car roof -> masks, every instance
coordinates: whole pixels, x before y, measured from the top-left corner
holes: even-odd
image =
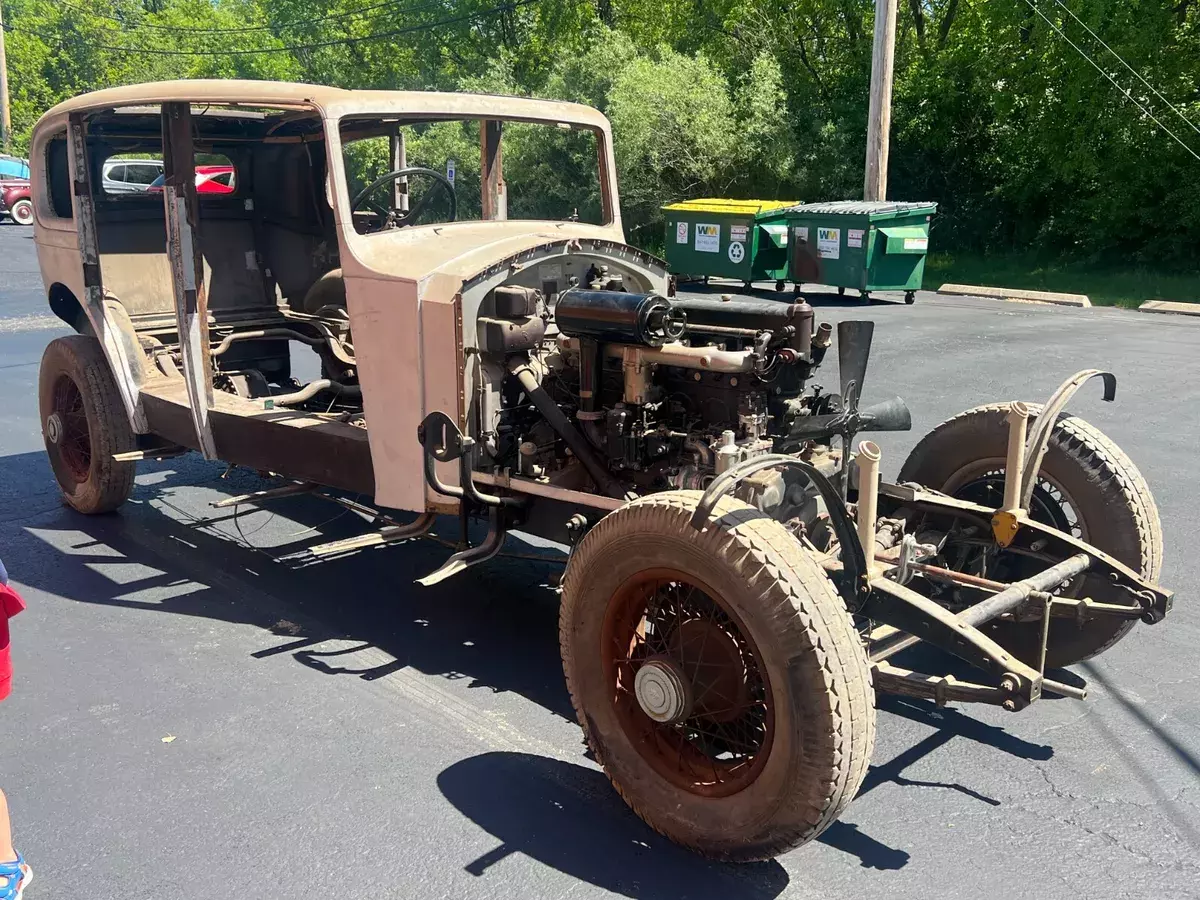
[[[330,117],[376,113],[452,115],[560,121],[608,129],[607,119],[598,111],[585,105],[567,102],[490,94],[368,90],[353,90],[301,83],[249,80],[196,79],[144,83],[103,89],[78,95],[54,106],[43,116],[42,120],[70,113],[171,102],[287,108],[315,107]]]
[[[142,164],[153,165],[161,168],[164,165],[162,160],[145,158],[114,158],[106,159],[105,164]]]

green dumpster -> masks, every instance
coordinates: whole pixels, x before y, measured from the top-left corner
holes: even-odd
[[[680,280],[719,277],[741,280],[747,287],[755,281],[775,281],[777,290],[783,290],[788,274],[788,228],[784,210],[795,206],[795,201],[742,200],[708,198],[678,202],[662,207],[666,221],[666,259]]]
[[[816,283],[838,287],[841,294],[848,288],[857,289],[866,303],[872,291],[904,291],[906,303],[914,303],[916,290],[921,286],[928,245],[930,223],[937,206],[933,202],[837,201],[796,205],[786,211],[791,239],[789,277],[798,287],[803,283]]]

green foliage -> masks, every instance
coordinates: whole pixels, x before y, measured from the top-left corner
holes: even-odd
[[[358,87],[489,91],[571,99],[597,106],[613,120],[625,225],[633,240],[653,245],[659,238],[661,203],[708,194],[811,200],[861,197],[874,4],[868,0],[217,0],[5,0],[15,140],[22,148],[38,115],[59,100],[90,89],[162,78],[203,77],[277,78]],[[938,201],[934,246],[969,253],[1024,253],[1036,258],[1197,267],[1200,245],[1199,161],[1169,138],[1023,0],[909,0],[899,6],[889,196]],[[1068,8],[1200,127],[1200,0],[1034,0],[1030,1],[1198,153],[1200,135],[1104,50],[1064,9]],[[519,202],[558,218],[567,205],[592,213],[595,203],[577,183],[589,154],[584,133],[528,136],[512,132],[505,177],[521,188]],[[413,139],[441,157],[458,152],[459,178],[477,178],[477,152],[466,135],[433,129]]]
[[[727,83],[702,53],[690,58],[663,47],[655,57],[636,57],[614,78],[607,110],[619,139],[616,152],[625,208],[634,222],[654,219],[663,200],[709,194],[725,195],[734,179],[734,158],[738,142],[735,117]]]

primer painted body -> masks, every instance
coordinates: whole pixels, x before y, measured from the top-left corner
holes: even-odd
[[[58,284],[80,299],[86,295],[77,232],[80,202],[73,197],[74,219],[55,217],[47,194],[46,143],[65,129],[69,118],[129,107],[147,108],[167,103],[254,107],[312,112],[321,119],[329,170],[328,195],[332,204],[375,478],[375,502],[395,509],[422,510],[433,506],[435,498],[421,480],[422,450],[416,438],[417,425],[428,412],[443,410],[472,432],[498,397],[498,375],[467,364],[475,344],[475,318],[485,293],[496,285],[521,280],[525,268],[553,262],[580,273],[600,261],[644,290],[666,291],[667,273],[662,263],[627,246],[620,217],[610,126],[600,112],[578,104],[486,95],[345,90],[311,85],[252,81],[197,80],[133,85],[81,95],[51,108],[35,126],[32,143],[35,213],[34,234],[43,279],[48,291]],[[493,220],[424,225],[360,235],[353,226],[338,123],[345,116],[398,116],[497,119],[570,124],[593,129],[597,136],[600,182],[607,224],[597,226],[577,222]],[[146,430],[136,415],[144,379],[105,341],[109,362],[122,389],[135,430]],[[96,335],[120,327],[93,303],[84,308]],[[446,498],[436,498],[438,508],[446,508]]]

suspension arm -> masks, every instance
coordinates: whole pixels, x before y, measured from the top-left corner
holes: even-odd
[[[894,627],[908,634],[895,636],[871,650],[871,663],[880,663],[909,646],[924,641],[951,653],[999,679],[1006,709],[1021,709],[1040,697],[1043,683],[1041,674],[1009,653],[1000,645],[960,617],[911,589],[882,578],[871,581],[871,595],[860,613],[865,617]]]
[[[1089,579],[1104,579],[1123,588],[1143,610],[1142,621],[1151,624],[1161,621],[1170,610],[1174,593],[1142,578],[1140,574],[1105,552],[1072,535],[1028,518],[1021,518],[1021,526],[1007,550],[1040,558],[1066,559],[1078,554],[1086,554],[1092,560],[1085,577]],[[911,485],[881,484],[880,489],[881,514],[892,515],[902,508],[921,512],[951,516],[978,526],[981,534],[990,534],[993,509]]]

